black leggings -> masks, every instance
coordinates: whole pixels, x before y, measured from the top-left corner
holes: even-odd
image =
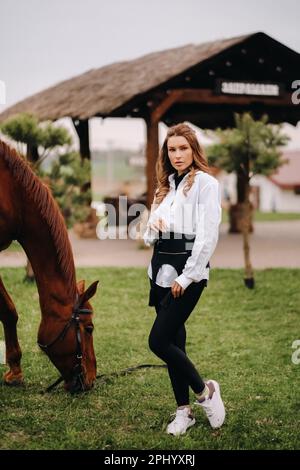
[[[177,405],[181,406],[189,404],[189,385],[196,394],[200,394],[203,390],[205,385],[201,377],[192,363],[187,356],[185,351],[186,337],[185,323],[198,301],[204,288],[207,284],[206,279],[199,282],[190,284],[181,297],[174,298],[171,292],[171,288],[163,288],[154,284],[156,301],[155,306],[157,315],[149,336],[149,346],[152,351],[167,364],[169,374]]]

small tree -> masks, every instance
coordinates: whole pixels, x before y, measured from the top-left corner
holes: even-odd
[[[280,148],[284,146],[290,138],[282,133],[282,125],[275,125],[268,124],[268,118],[265,114],[260,120],[255,121],[249,113],[244,113],[243,115],[235,114],[235,128],[223,130],[217,129],[213,135],[217,142],[207,147],[207,153],[210,163],[229,172],[235,172],[237,175],[237,186],[238,204],[241,209],[240,213],[242,214],[241,229],[243,236],[243,244],[245,264],[245,285],[250,288],[254,288],[254,278],[252,265],[250,259],[249,235],[251,219],[251,206],[249,197],[250,193],[250,180],[255,174],[270,175],[280,166],[286,162],[281,156]]]
[[[89,182],[90,178],[90,162],[86,159],[81,161],[80,156],[77,152],[70,152],[60,156],[58,160],[53,163],[49,171],[45,172],[45,176],[48,180],[53,194],[59,206],[67,224],[68,228],[72,227],[75,222],[80,222],[85,221],[90,212],[89,203],[91,199],[91,191]]]
[[[24,154],[19,144],[26,144],[26,157],[33,165],[36,170],[55,147],[60,147],[66,145],[70,145],[72,141],[68,131],[64,128],[55,126],[50,122],[40,123],[36,117],[29,114],[23,113],[9,119],[2,124],[0,128],[1,132],[17,142],[19,153]]]

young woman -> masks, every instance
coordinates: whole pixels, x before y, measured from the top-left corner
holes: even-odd
[[[224,423],[225,411],[221,397],[219,384],[214,380],[204,382],[193,364],[187,356],[185,348],[186,340],[185,323],[196,305],[209,279],[209,262],[217,243],[219,226],[221,219],[221,211],[219,185],[217,180],[209,174],[209,168],[202,149],[192,128],[185,124],[178,124],[169,129],[156,165],[157,187],[144,237],[145,245],[154,245],[153,255],[148,270],[150,285],[149,305],[154,306],[157,315],[150,333],[149,340],[150,349],[167,364],[170,379],[177,404],[176,418],[167,426],[167,433],[175,435],[183,434],[195,421],[190,405],[189,396],[189,386],[196,395],[196,404],[203,408],[213,428],[218,428]]]

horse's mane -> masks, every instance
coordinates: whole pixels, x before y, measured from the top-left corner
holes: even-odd
[[[24,189],[26,194],[30,197],[47,224],[49,228],[58,257],[58,261],[64,276],[68,284],[69,292],[75,299],[76,291],[76,280],[74,262],[71,245],[69,239],[64,219],[55,200],[52,195],[49,188],[36,176],[25,159],[18,155],[15,149],[11,148],[7,144],[0,140],[0,158],[4,159],[12,175],[20,184]]]

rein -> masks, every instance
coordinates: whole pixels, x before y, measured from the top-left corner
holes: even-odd
[[[122,370],[118,372],[113,372],[109,374],[104,374],[98,375],[97,374],[96,379],[101,379],[100,382],[103,383],[107,383],[110,379],[111,378],[124,376],[137,370],[144,368],[164,368],[168,367],[164,364],[160,365],[154,364],[142,364],[136,366],[130,367]],[[47,393],[52,391],[58,385],[64,380],[62,376],[61,375],[54,383],[48,387],[47,388],[43,393]]]

